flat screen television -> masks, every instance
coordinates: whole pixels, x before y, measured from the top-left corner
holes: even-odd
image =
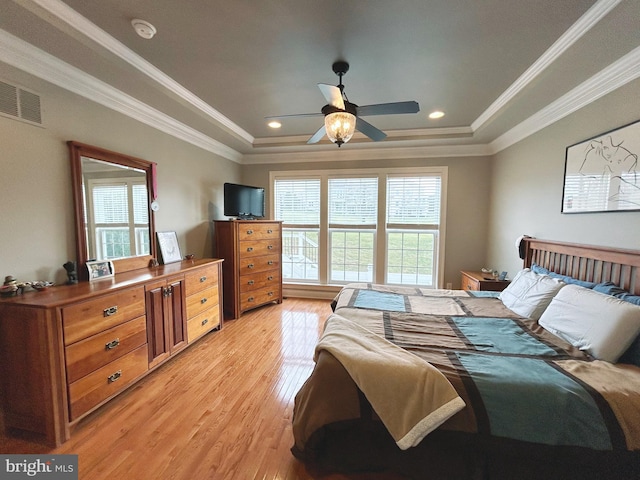
[[[230,217],[236,217],[242,219],[250,219],[263,218],[265,205],[264,201],[265,193],[265,188],[229,183],[224,183],[224,215]]]

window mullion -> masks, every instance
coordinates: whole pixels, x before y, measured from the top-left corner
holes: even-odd
[[[329,252],[329,220],[328,199],[329,195],[328,190],[328,176],[326,174],[321,175],[320,190],[320,230],[319,241],[320,249],[318,257],[319,278],[320,284],[325,285],[329,283],[329,263],[330,259]]]
[[[376,241],[374,253],[375,257],[374,270],[374,281],[377,283],[386,283],[386,274],[387,268],[386,264],[387,236],[387,231],[386,220],[387,210],[386,206],[387,202],[387,186],[386,175],[379,173],[378,184],[378,228],[375,240]]]

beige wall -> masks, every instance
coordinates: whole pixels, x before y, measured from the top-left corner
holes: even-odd
[[[445,236],[445,259],[444,286],[450,282],[454,288],[460,287],[460,270],[481,268],[484,264],[486,248],[489,198],[488,186],[491,178],[491,159],[483,157],[463,157],[459,158],[437,158],[397,160],[390,161],[385,160],[340,162],[306,163],[295,164],[245,165],[242,169],[242,178],[244,183],[269,188],[269,171],[310,170],[329,170],[333,171],[343,169],[369,168],[448,166],[447,206],[447,220]],[[337,151],[336,158],[341,153]]]
[[[389,161],[369,161],[255,165],[240,166],[5,65],[0,63],[0,78],[41,94],[44,129],[0,116],[0,278],[10,274],[24,280],[65,281],[62,263],[75,257],[75,246],[69,164],[65,141],[75,140],[158,162],[159,210],[156,216],[157,229],[177,231],[183,253],[212,256],[210,219],[222,218],[222,185],[226,181],[268,186],[269,172],[273,170],[366,168],[389,167]],[[640,249],[640,212],[564,215],[560,213],[565,147],[639,118],[636,99],[640,97],[640,80],[628,85],[499,153],[495,157],[431,158],[420,160],[393,160],[394,167],[447,165],[449,172],[445,258],[445,281],[459,287],[459,270],[488,266],[513,273],[521,266],[513,244],[516,237],[524,233],[544,238]]]
[[[160,211],[156,213],[156,229],[176,231],[183,254],[192,253],[199,257],[213,255],[210,220],[222,217],[222,186],[224,181],[240,181],[240,166],[83,98],[34,78],[0,63],[0,79],[37,92],[41,97],[44,128],[0,116],[0,276],[13,275],[24,281],[34,280],[65,281],[66,277],[62,264],[75,257],[75,236],[69,162],[66,141],[75,140],[157,162]]]
[[[498,269],[507,269],[512,274],[522,267],[515,248],[515,240],[519,235],[527,234],[540,238],[634,249],[640,249],[640,212],[622,212],[579,214],[561,214],[565,154],[566,147],[615,128],[640,119],[638,100],[640,96],[640,79],[635,81],[598,100],[530,137],[497,154],[493,161],[493,176],[490,207],[491,216],[488,240],[487,262]]]

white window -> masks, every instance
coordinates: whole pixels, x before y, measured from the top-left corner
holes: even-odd
[[[425,286],[437,288],[441,283],[443,272],[440,253],[444,244],[444,228],[447,167],[428,168],[368,169],[341,171],[337,173],[320,171],[306,172],[271,172],[273,218],[283,221],[283,279],[289,283],[342,284],[352,282],[368,282]]]
[[[98,241],[89,241],[88,245],[96,245],[97,251],[89,251],[90,258],[110,259],[126,257],[150,253],[150,241],[148,231],[148,204],[146,184],[138,179],[131,179],[123,178],[116,181],[112,179],[106,181],[93,179],[88,182],[89,196],[88,209],[93,213],[87,217],[93,219],[93,224],[87,224],[87,239],[94,238]]]
[[[328,181],[329,241],[329,257],[330,261],[329,276],[329,283],[356,282],[372,282],[375,250],[375,237],[377,224],[378,188],[378,177],[346,177],[334,178],[330,177]]]
[[[320,219],[320,178],[292,178],[290,179],[280,179],[273,184],[275,218],[283,221],[283,239],[282,266],[284,278],[304,282],[318,282],[319,278],[318,266]]]
[[[441,209],[441,177],[424,175],[420,176],[387,175],[387,238],[386,283],[435,286],[435,266],[437,262],[437,251]]]

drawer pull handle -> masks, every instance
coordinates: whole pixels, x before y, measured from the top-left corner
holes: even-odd
[[[271,260],[270,260],[266,263],[269,265],[273,265],[274,262]]]
[[[118,371],[109,376],[108,375],[108,379],[109,383],[112,383],[118,380],[122,375],[122,371],[120,370],[118,370]]]
[[[249,229],[251,230],[247,230],[247,235],[249,235],[253,234],[253,230]]]
[[[271,250],[275,247],[273,245],[269,245],[268,244],[267,249]]]
[[[252,302],[254,301],[254,297],[249,297],[248,300],[248,302]]]
[[[254,268],[254,264],[249,264],[248,267],[250,269]]]
[[[204,304],[206,303],[208,299],[206,298],[202,298],[200,302],[202,303],[200,304]]]
[[[247,252],[251,252],[253,251],[253,247],[248,247],[247,250]]]
[[[270,281],[273,280],[273,276],[270,276],[266,279]]]
[[[267,232],[269,234],[273,233],[273,230],[272,229],[268,229]]]
[[[273,292],[268,292],[267,296],[268,295],[269,296],[273,296]]]
[[[120,343],[119,338],[117,338],[113,340],[112,341],[105,344],[105,348],[106,350],[110,350],[115,348],[119,346]]]
[[[248,283],[248,285],[252,285],[254,284],[254,280],[249,280]]]
[[[103,310],[103,313],[104,317],[108,317],[113,315],[117,313],[118,309],[118,307],[117,306],[113,306]]]
[[[200,276],[200,281],[201,283],[206,281],[207,279],[207,277],[206,276],[202,276],[201,278]]]
[[[204,319],[201,323],[202,326],[206,325],[208,323],[208,319]]]

